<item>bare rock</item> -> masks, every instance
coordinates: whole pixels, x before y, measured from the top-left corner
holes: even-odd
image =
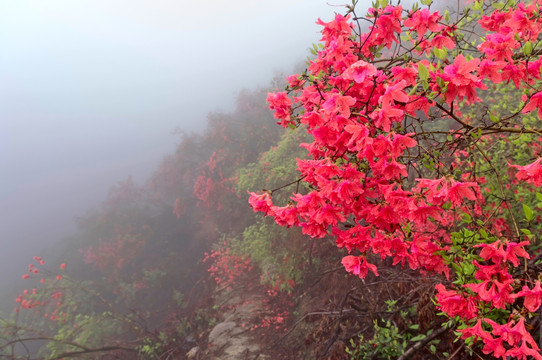
[[[200,347],[196,346],[189,350],[185,355],[185,356],[187,359],[191,359],[195,358],[200,349],[198,348]]]
[[[210,343],[217,346],[222,346],[228,343],[231,337],[231,331],[236,327],[236,323],[232,321],[223,322],[216,325],[211,331],[208,338]]]

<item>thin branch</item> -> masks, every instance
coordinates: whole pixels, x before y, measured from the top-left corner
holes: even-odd
[[[482,131],[482,135],[486,135],[490,134],[506,132],[513,133],[517,133],[521,134],[526,133],[542,135],[542,129],[528,129],[524,128],[504,127],[495,127],[491,126],[493,127],[482,127],[472,128],[472,131],[476,131],[479,129],[483,130]]]
[[[0,350],[1,349],[5,348],[13,344],[19,343],[23,343],[27,341],[44,341],[42,340],[58,342],[75,347],[82,349],[85,351],[91,350],[79,344],[63,340],[60,340],[53,337],[43,336],[39,336],[37,337],[32,337],[20,339],[21,338],[14,340],[10,341],[0,346]]]
[[[478,150],[492,169],[496,176],[499,186],[501,194],[505,203],[515,229],[517,237],[519,238],[520,236],[520,231],[514,216],[508,203],[506,200],[506,195],[505,197],[504,189],[501,177],[499,173],[487,155],[475,141],[474,145]]]
[[[448,115],[453,119],[459,123],[466,128],[470,130],[471,129],[474,127],[466,123],[455,115],[452,110],[447,109],[443,106],[437,102],[435,102],[435,106],[444,112]]]
[[[305,175],[302,176],[296,180],[281,186],[275,189],[269,191],[272,193],[276,191],[280,190],[284,188],[297,183],[298,184],[307,176]],[[265,191],[267,190],[262,190]]]
[[[78,355],[87,354],[85,353],[104,352],[116,350],[120,350],[132,352],[137,352],[137,350],[132,348],[127,348],[119,346],[107,346],[109,347],[105,347],[96,349],[90,349],[82,351],[68,352],[59,355],[53,358],[50,359],[53,360],[58,360],[63,358],[72,357],[78,357]]]
[[[441,328],[418,342],[399,357],[397,360],[403,360],[410,359],[412,355],[418,351],[431,341],[445,332],[449,330],[447,327],[441,327]]]

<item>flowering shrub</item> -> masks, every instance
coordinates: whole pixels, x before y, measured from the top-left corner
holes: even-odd
[[[250,262],[250,258],[234,254],[232,252],[227,242],[223,242],[221,246],[205,254],[203,262],[209,262],[208,272],[217,284],[218,285],[229,287],[242,275],[251,271],[252,267]]]
[[[15,300],[17,305],[11,320],[0,319],[3,331],[0,335],[2,342],[0,349],[0,356],[10,358],[8,345],[17,342],[30,344],[38,340],[45,342],[40,351],[48,358],[63,358],[74,356],[81,358],[95,358],[95,352],[106,352],[118,358],[133,358],[138,349],[131,343],[136,339],[149,339],[149,335],[134,320],[142,321],[145,316],[135,311],[127,314],[120,305],[109,301],[94,289],[95,285],[87,281],[77,281],[68,276],[66,263],[62,263],[54,269],[46,267],[46,262],[40,257],[35,256],[33,262],[29,264],[27,273],[23,275],[23,281],[31,283],[31,290],[23,290]],[[119,303],[124,299],[118,298]]]
[[[54,322],[59,321],[65,322],[66,313],[62,309],[65,295],[63,291],[62,282],[62,277],[61,273],[67,268],[65,263],[60,264],[58,272],[50,272],[44,268],[45,262],[40,256],[33,256],[34,261],[28,265],[28,272],[22,275],[22,279],[29,281],[39,279],[39,285],[35,284],[31,290],[25,289],[17,296],[16,300],[17,306],[14,310],[18,315],[21,311],[27,311],[31,309],[35,312],[39,312],[46,318]]]
[[[263,297],[261,315],[255,319],[255,323],[249,328],[250,331],[261,330],[281,331],[284,332],[288,330],[286,324],[291,315],[290,310],[293,305],[292,300],[290,295],[281,296],[282,294],[278,286],[274,287],[268,287]]]
[[[252,209],[272,217],[280,226],[296,226],[312,238],[333,237],[338,248],[348,251],[341,261],[347,272],[363,278],[370,272],[378,276],[378,264],[369,262],[368,254],[373,253],[382,259],[391,258],[392,264],[441,275],[441,283],[436,285],[438,306],[458,327],[458,334],[470,344],[481,340],[483,353],[497,358],[542,359],[539,348],[530,331],[530,320],[541,306],[542,296],[534,230],[539,226],[531,203],[525,202],[527,193],[536,194],[533,188],[542,185],[542,166],[533,134],[541,134],[542,100],[542,52],[538,38],[542,25],[538,1],[516,3],[478,0],[453,13],[431,10],[431,1],[422,1],[425,7],[415,4],[411,10],[380,0],[363,17],[357,14],[355,0],[346,15],[336,15],[331,22],[317,21],[322,27],[322,46],[303,74],[289,77],[287,91],[268,94],[268,101],[279,124],[284,127],[303,128],[312,139],[300,145],[309,151],[310,158],[296,162],[300,177],[294,184],[304,183],[310,190],[303,192],[295,191],[286,203],[277,198],[278,191],[249,192]],[[507,107],[499,103],[483,103],[484,99],[495,99],[499,91],[520,94],[521,99]],[[513,136],[522,136],[525,151],[521,154],[498,143],[508,141]],[[505,150],[506,163],[496,162],[502,154],[491,152],[499,147]],[[365,33],[361,24],[369,24]]]

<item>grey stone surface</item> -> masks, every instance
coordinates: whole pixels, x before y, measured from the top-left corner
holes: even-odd
[[[228,360],[251,359],[260,351],[260,346],[249,329],[262,310],[262,305],[263,297],[249,292],[243,291],[228,290],[218,294],[216,301],[226,305],[230,308],[223,313],[223,321],[215,326],[209,335],[209,344],[214,359],[219,360]],[[270,359],[264,354],[260,354],[258,358],[260,360]]]
[[[218,346],[222,346],[228,343],[231,334],[231,330],[236,327],[236,323],[232,321],[222,322],[218,324],[213,328],[209,334],[209,343]]]

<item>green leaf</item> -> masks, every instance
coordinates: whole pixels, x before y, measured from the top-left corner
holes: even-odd
[[[542,201],[542,194],[537,192],[536,195],[536,197],[538,201]]]
[[[458,265],[455,263],[453,263],[451,264],[454,269],[458,272],[461,272],[462,270],[462,268]]]
[[[488,239],[488,235],[486,231],[482,228],[479,231],[480,233],[484,239]]]
[[[437,76],[436,81],[437,83],[440,88],[442,93],[446,93],[447,92],[447,88],[448,82],[444,81],[442,78],[438,77]]]
[[[435,55],[438,59],[445,60],[447,57],[447,53],[446,49],[442,49],[436,48],[434,50]]]
[[[421,80],[426,81],[428,80],[429,76],[429,71],[426,66],[421,63],[418,63],[418,75]]]
[[[530,222],[534,217],[534,214],[532,210],[528,205],[524,204],[523,203],[523,208],[525,215],[526,219]]]
[[[411,341],[415,342],[420,341],[426,338],[426,335],[425,334],[422,334],[418,335],[410,339],[410,341]]]
[[[463,265],[464,274],[468,275],[472,275],[475,271],[476,269],[474,265],[475,264],[468,263]]]
[[[523,48],[523,52],[526,56],[530,56],[533,50],[531,41],[527,41],[524,45]]]

